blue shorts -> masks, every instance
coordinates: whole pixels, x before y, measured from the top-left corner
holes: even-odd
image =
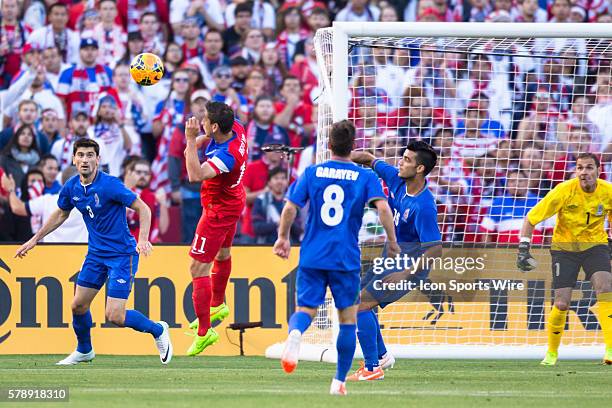
[[[316,308],[325,302],[326,289],[329,285],[337,309],[343,309],[355,305],[359,303],[360,281],[360,271],[332,271],[300,267],[298,268],[296,285],[297,293],[297,305],[303,307]]]
[[[403,297],[411,291],[407,288],[400,290],[386,290],[380,289],[380,285],[375,282],[381,281],[390,274],[403,271],[403,269],[398,269],[394,268],[388,269],[379,274],[374,273],[373,268],[370,268],[363,278],[361,287],[366,290],[375,300],[379,302],[379,306],[383,308],[390,304],[395,302]],[[429,274],[429,270],[421,270],[416,274],[412,275],[408,282],[413,282],[418,287],[420,281],[426,280]]]
[[[77,285],[84,287],[96,289],[100,290],[108,278],[107,289],[107,296],[115,298],[127,299],[131,291],[134,278],[138,268],[138,263],[139,257],[137,254],[131,255],[124,255],[109,257],[104,257],[88,254],[79,273],[77,281]]]

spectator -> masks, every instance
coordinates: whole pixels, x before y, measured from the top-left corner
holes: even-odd
[[[201,29],[199,20],[195,17],[187,17],[182,23],[181,35],[183,39],[182,52],[184,59],[188,60],[204,54],[204,43],[201,34]]]
[[[57,158],[51,154],[47,154],[42,156],[38,164],[38,166],[43,175],[44,183],[43,194],[59,194],[62,187],[62,184],[57,180],[59,172],[59,166]]]
[[[221,3],[217,0],[173,0],[170,4],[170,22],[175,33],[181,32],[181,23],[185,20],[191,18],[195,18],[199,27],[205,25],[207,29],[223,30],[226,22],[223,15]]]
[[[544,197],[549,190],[551,189],[552,185],[549,174],[547,174],[548,166],[549,165],[542,160],[542,150],[536,148],[531,147],[522,149],[521,150],[519,162],[519,170],[526,174],[529,181],[529,191],[540,198]]]
[[[243,94],[247,99],[248,104],[249,108],[249,116],[252,117],[252,115],[256,101],[259,97],[264,95],[264,76],[262,72],[258,67],[254,67],[254,68],[250,70],[246,79],[244,88],[243,89]]]
[[[91,138],[95,140],[99,145],[104,146],[105,153],[107,154],[109,167],[108,172],[111,176],[119,177],[121,173],[121,165],[131,148],[132,143],[130,137],[125,128],[124,119],[120,109],[119,109],[117,97],[112,94],[108,93],[106,94],[101,94],[94,109],[95,115],[95,120],[94,125],[89,128],[88,132]]]
[[[407,127],[407,135],[409,141],[418,140],[422,140],[431,144],[433,141],[432,137],[436,129],[440,125],[450,126],[449,120],[446,117],[444,110],[440,108],[432,108],[427,98],[423,96],[415,96],[409,99],[408,120]]]
[[[556,125],[559,118],[559,112],[555,109],[554,104],[550,95],[545,88],[538,88],[537,92],[534,97],[532,107],[528,115],[524,117],[519,124],[518,129],[518,135],[517,139],[523,141],[535,140],[544,141],[556,141]]]
[[[246,193],[246,206],[244,215],[242,221],[242,228],[241,232],[248,242],[253,242],[255,235],[251,219],[251,212],[255,201],[259,195],[268,191],[267,183],[269,172],[273,169],[281,167],[282,163],[283,154],[279,152],[264,152],[259,160],[252,161],[247,166],[243,182]],[[264,143],[264,146],[275,144],[276,140],[270,134]]]
[[[605,68],[603,67],[599,69],[595,84],[592,89],[595,93],[596,97],[595,101],[595,105],[588,110],[587,117],[594,126],[596,130],[601,137],[602,151],[608,153],[612,153],[612,71],[609,67]]]
[[[91,37],[95,39],[101,47],[101,49],[97,59],[97,63],[103,65],[107,65],[112,68],[115,66],[116,62],[122,58],[126,51],[126,33],[122,26],[116,23],[118,14],[117,5],[115,0],[100,0],[97,5],[100,15],[101,21],[95,25],[91,33]]]
[[[49,146],[52,146],[55,141],[61,139],[61,136],[59,130],[60,120],[55,110],[51,109],[46,109],[42,111],[41,117],[40,130],[38,134],[38,139],[43,137],[46,139]]]
[[[458,124],[453,142],[453,156],[460,156],[466,158],[472,158],[481,156],[496,149],[498,142],[498,138],[488,132],[486,126],[486,114],[478,102],[471,102],[466,109],[463,121]]]
[[[10,191],[10,207],[13,213],[20,217],[39,217],[42,224],[46,223],[52,213],[58,209],[57,202],[59,195],[59,191],[42,195],[28,199],[25,202],[18,198],[15,192],[15,184],[14,180],[8,177],[2,177],[2,183],[3,187]],[[48,243],[86,243],[88,238],[88,233],[81,214],[77,211],[72,211],[66,221],[54,231],[45,237],[43,242]],[[77,173],[76,167],[68,167],[62,174],[62,185]]]
[[[160,29],[160,21],[158,15],[152,12],[144,12],[140,18],[139,30],[144,42],[144,52],[152,53],[157,55],[161,55],[165,52],[166,44],[163,33]]]
[[[101,92],[108,92],[112,85],[112,72],[108,66],[97,64],[96,62],[99,51],[98,44],[96,40],[89,38],[85,38],[81,40],[80,49],[80,53],[82,64],[72,66],[61,73],[57,92],[58,96],[63,99],[66,106],[66,113],[68,117],[72,116],[72,111],[81,111],[91,114],[94,104]]]
[[[31,30],[28,26],[18,19],[20,12],[20,6],[17,0],[3,0],[1,6],[1,13],[2,17],[0,27],[0,89],[4,89],[8,88],[12,78],[20,71],[22,49]]]
[[[316,55],[312,37],[309,37],[303,41],[304,55],[297,55],[295,61],[289,72],[289,73],[299,79],[303,89],[303,98],[305,103],[309,104],[313,104],[313,100],[320,94],[319,83],[319,71],[316,59]]]
[[[243,123],[247,123],[249,110],[247,100],[243,95],[239,93],[231,86],[233,82],[232,71],[230,67],[226,66],[218,66],[213,72],[213,77],[215,84],[214,91],[212,94],[212,100],[225,103],[233,109],[237,117]]]
[[[132,82],[129,70],[129,66],[121,63],[116,66],[113,74],[113,78],[119,99],[119,104],[124,121],[124,127],[131,139],[132,147],[129,153],[133,155],[141,155],[143,152],[143,148],[141,135],[145,133],[145,128],[148,117],[146,112],[144,112],[145,98],[138,88],[131,87]]]
[[[54,91],[58,89],[60,75],[62,71],[70,68],[70,65],[63,62],[60,54],[58,46],[52,46],[47,48],[42,51],[42,62],[44,66],[45,70],[45,76]]]
[[[27,99],[29,100],[23,100],[18,104],[17,119],[15,126],[4,129],[0,134],[0,150],[6,147],[10,140],[14,135],[14,130],[20,127],[26,126],[31,128],[33,131],[35,128],[35,123],[38,117],[38,106],[34,101]],[[37,134],[36,137],[37,149],[41,152],[46,154],[49,150],[50,146],[46,137]]]
[[[169,21],[168,1],[164,0],[117,0],[117,7],[119,12],[119,16],[123,27],[127,27],[127,33],[139,30],[142,16],[147,13],[151,13],[156,16],[159,16],[159,19],[163,25],[163,31],[167,29],[166,25]]]
[[[397,11],[393,6],[387,5],[389,6],[382,7],[381,10],[380,14],[379,21],[384,22],[396,22],[400,21],[399,18]]]
[[[262,155],[261,148],[267,140],[268,144],[286,145],[290,145],[290,139],[285,129],[274,123],[275,113],[274,103],[272,98],[264,95],[257,98],[254,105],[253,118],[247,127],[247,137],[249,149],[249,160],[252,162],[261,159]]]
[[[288,132],[292,147],[306,146],[310,145],[314,142],[313,137],[314,125],[312,115],[312,105],[303,102],[301,85],[299,81],[296,77],[289,75],[284,78],[280,90],[280,99],[275,105],[276,114],[274,123],[284,128]]]
[[[348,4],[336,15],[335,21],[350,21],[357,22],[380,21],[380,9],[368,0],[349,0]]]
[[[167,230],[169,225],[169,217],[168,208],[166,204],[166,194],[162,188],[154,192],[150,189],[151,173],[151,167],[148,161],[144,159],[139,158],[131,161],[126,167],[124,182],[127,188],[136,193],[147,205],[151,211],[151,227],[149,233],[149,242],[160,242],[160,234],[164,234]],[[127,212],[128,226],[135,239],[139,236],[140,228],[138,213],[128,208]]]
[[[570,22],[569,18],[570,16],[571,4],[570,0],[553,0],[552,8],[551,9],[553,17],[550,20],[550,22],[563,23]]]
[[[32,0],[23,15],[23,22],[34,30],[38,29],[44,26],[47,16],[45,0]]]
[[[241,3],[236,6],[234,14],[235,18],[235,23],[225,30],[222,35],[223,41],[223,52],[227,55],[232,55],[240,51],[240,42],[243,36],[251,26],[252,13],[252,3],[247,1],[248,2]]]
[[[413,95],[419,93],[425,95],[433,107],[440,107],[452,110],[453,106],[447,105],[453,102],[455,95],[455,83],[451,72],[446,65],[446,58],[444,54],[426,49],[421,49],[419,64],[414,67],[409,69],[404,82],[405,94]]]
[[[254,0],[252,3],[252,12],[251,27],[262,30],[263,34],[269,39],[273,39],[276,26],[276,11],[273,5],[264,0]],[[225,15],[227,27],[235,24],[235,10],[237,6],[242,1],[234,1],[226,7]]]
[[[388,96],[391,110],[396,110],[403,106],[402,100],[402,96],[404,89],[403,85],[405,74],[405,70],[394,63],[394,50],[383,48],[373,48],[373,64],[375,68],[375,86],[385,91]]]
[[[242,46],[240,51],[232,56],[234,58],[239,56],[244,58],[248,63],[250,65],[257,65],[261,60],[261,54],[265,45],[263,32],[260,29],[252,28],[246,31],[243,35],[242,42]]]
[[[53,4],[49,7],[48,14],[49,25],[40,28],[32,32],[28,39],[29,42],[41,49],[57,46],[63,61],[70,64],[79,64],[79,48],[80,38],[79,34],[67,27],[68,19],[68,9],[66,5],[58,2]]]
[[[329,13],[327,9],[323,7],[321,2],[320,5],[311,9],[309,14],[307,16],[307,23],[311,33],[316,33],[318,29],[329,27],[331,26],[331,19]],[[266,37],[270,39],[273,37],[266,34]]]
[[[265,78],[264,93],[276,97],[280,96],[279,91],[280,90],[284,79],[287,74],[287,71],[285,66],[280,59],[274,43],[268,43],[262,52],[262,56],[260,66],[264,74]]]
[[[520,5],[512,15],[514,22],[543,23],[547,21],[547,15],[546,11],[539,7],[538,0],[523,0],[522,4]]]
[[[44,183],[41,171],[36,168],[32,168],[28,170],[20,184],[17,184],[13,176],[5,173],[0,182],[9,193],[8,198],[9,201],[5,207],[5,212],[4,217],[7,225],[2,227],[6,228],[5,236],[8,241],[20,241],[24,239],[28,239],[42,226],[42,221],[40,217],[31,217],[13,212],[12,208],[16,200],[29,201],[43,196],[42,192]]]
[[[231,86],[237,92],[242,93],[246,80],[251,68],[251,64],[245,58],[241,56],[236,56],[230,60],[230,65],[233,81]]]
[[[127,40],[127,45],[125,53],[122,58],[118,61],[119,63],[130,64],[137,55],[144,52],[144,41],[140,32],[138,31],[128,33]]]
[[[275,168],[268,173],[267,191],[257,197],[252,210],[253,227],[255,234],[257,244],[273,244],[277,238],[277,232],[288,184],[286,172],[281,168]],[[300,223],[294,223],[291,228],[290,233],[290,240],[295,243],[300,242],[300,236],[303,232]]]
[[[528,189],[529,182],[525,174],[519,170],[510,170],[507,175],[504,195],[493,198],[491,204],[482,220],[480,226],[482,234],[485,234],[485,242],[503,244],[511,243],[516,245],[520,240],[520,232],[524,218],[529,210],[535,206],[538,201],[538,197],[530,193]],[[542,244],[542,225],[535,231],[537,231],[532,242]]]
[[[484,22],[492,10],[492,8],[488,0],[470,0],[467,2],[467,6],[464,13],[464,20],[471,22]]]
[[[294,62],[294,57],[299,51],[298,44],[306,39],[310,34],[308,30],[304,28],[306,25],[304,21],[299,8],[291,6],[287,6],[280,12],[280,23],[277,30],[278,34],[276,39],[277,49],[281,60],[289,70]]]
[[[37,146],[37,141],[33,129],[30,125],[22,124],[16,131],[0,154],[0,165],[6,174],[12,175],[17,186],[21,185],[28,171],[36,166],[40,159],[40,153]]]
[[[169,157],[168,162],[168,170],[171,187],[171,197],[173,203],[181,205],[181,224],[182,228],[181,235],[183,243],[191,243],[195,230],[202,211],[200,196],[200,191],[201,183],[197,182],[191,183],[188,178],[185,165],[184,150],[186,146],[184,131],[184,124],[180,123],[174,130],[172,135],[168,153]],[[205,108],[206,103],[210,100],[210,94],[205,90],[199,90],[192,93],[190,97],[191,107],[191,114],[200,122],[203,120],[206,109]],[[206,143],[201,149],[206,147]]]
[[[188,61],[198,66],[200,70],[205,85],[207,89],[215,89],[215,82],[212,74],[215,69],[220,66],[229,66],[229,58],[222,52],[223,46],[223,39],[221,33],[218,31],[210,29],[205,35],[204,40],[204,54]]]

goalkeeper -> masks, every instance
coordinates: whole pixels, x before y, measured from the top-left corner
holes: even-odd
[[[612,278],[610,260],[610,248],[604,226],[605,215],[608,214],[608,222],[612,221],[612,184],[598,178],[600,166],[599,157],[590,153],[581,153],[576,159],[576,178],[561,183],[551,190],[527,215],[522,226],[517,265],[521,271],[532,271],[536,266],[536,262],[529,252],[531,236],[536,225],[556,214],[557,218],[552,239],[551,251],[554,295],[554,303],[548,318],[547,330],[548,336],[548,350],[541,365],[555,365],[558,357],[558,350],[564,330],[572,293],[580,268],[584,270],[586,278],[590,280],[597,295],[598,317],[603,332],[606,349],[603,364],[612,364]]]

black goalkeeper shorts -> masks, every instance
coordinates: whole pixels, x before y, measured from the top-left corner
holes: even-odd
[[[552,262],[553,286],[554,289],[570,287],[574,289],[581,267],[584,271],[586,280],[590,280],[592,276],[595,272],[602,271],[611,272],[610,253],[608,245],[598,245],[584,251],[576,252],[551,250]]]

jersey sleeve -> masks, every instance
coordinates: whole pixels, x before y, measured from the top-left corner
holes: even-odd
[[[112,178],[108,185],[108,192],[111,199],[121,204],[126,207],[130,207],[137,198],[137,195],[126,187],[118,178],[112,177]]]
[[[60,191],[58,199],[57,204],[60,209],[64,211],[71,211],[74,207],[74,205],[71,200],[70,187],[69,189],[70,184],[66,183],[62,188]]]
[[[427,206],[427,207],[420,209],[416,217],[415,226],[422,247],[424,248],[441,243],[441,236],[438,225],[437,218],[437,209],[433,206]]]
[[[556,214],[562,207],[566,197],[566,192],[565,183],[561,183],[552,190],[528,212],[527,217],[530,223],[534,226]]]
[[[366,176],[367,174],[366,185],[366,200],[367,204],[369,204],[380,199],[386,199],[385,195],[383,191],[382,186],[380,181],[374,172],[367,171]]]
[[[235,165],[236,161],[234,157],[229,151],[225,150],[220,150],[211,158],[207,162],[213,169],[218,175],[223,173],[227,173],[231,172]]]
[[[393,190],[401,180],[398,176],[398,169],[388,164],[381,159],[376,159],[374,162],[372,167],[375,173]]]
[[[309,199],[308,186],[309,170],[307,169],[290,187],[286,195],[287,199],[296,205],[301,208],[305,206]]]

